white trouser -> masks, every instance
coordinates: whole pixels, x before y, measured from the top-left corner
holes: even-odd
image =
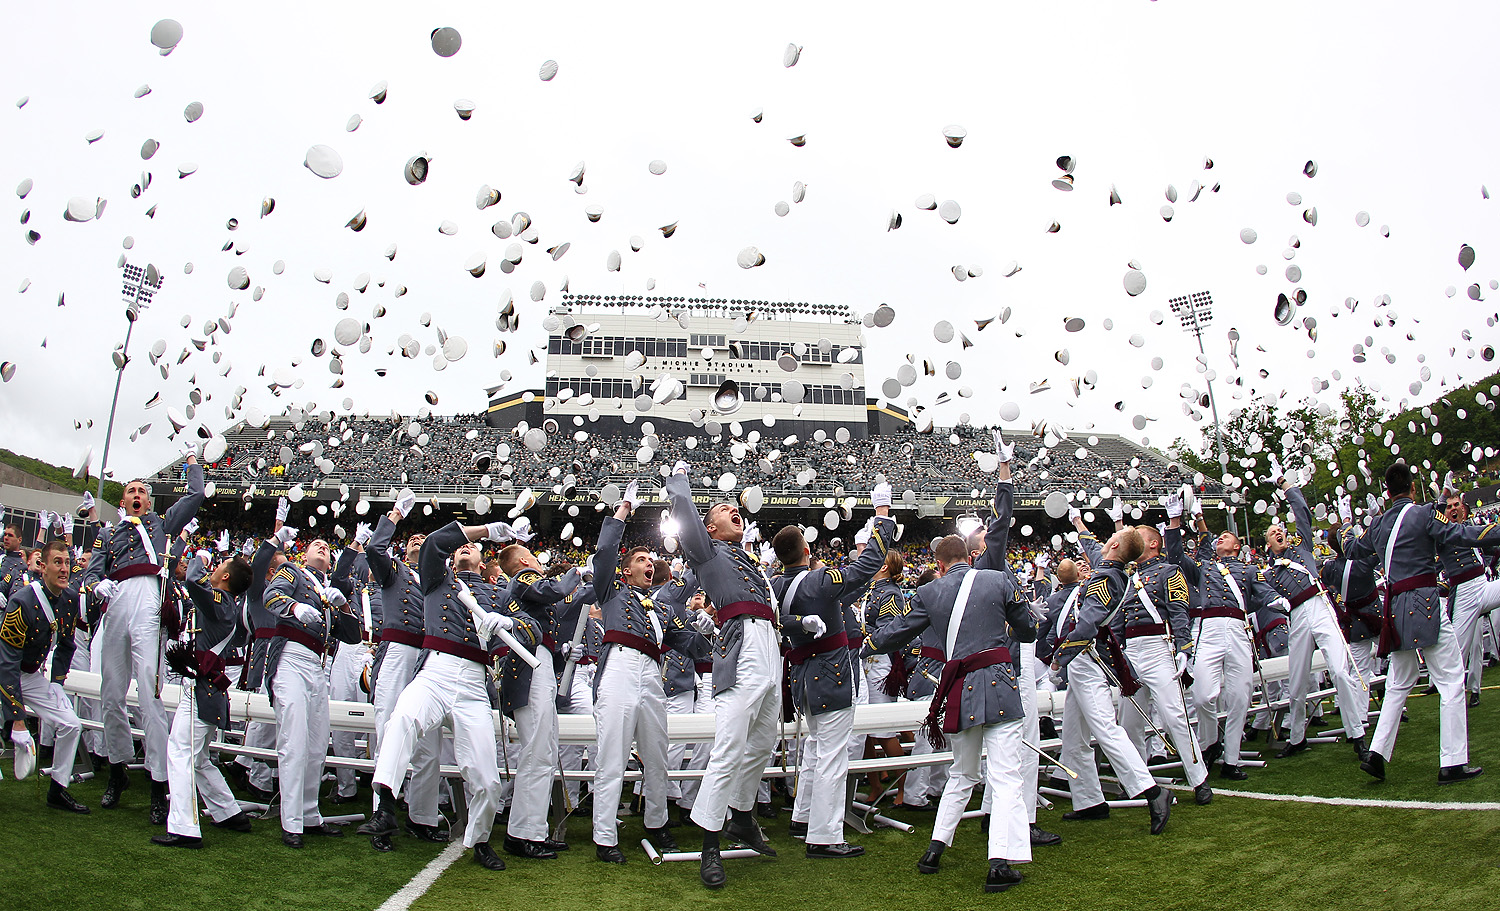
[[[1071,801],[1076,810],[1103,803],[1104,798],[1090,741],[1091,736],[1104,751],[1127,796],[1134,798],[1155,784],[1142,759],[1117,721],[1110,688],[1103,670],[1090,654],[1084,653],[1076,656],[1068,665],[1068,685],[1061,738],[1063,763],[1074,769],[1080,777],[1070,780]],[[953,786],[951,779],[944,799]],[[953,774],[957,774],[957,755]]]
[[[328,748],[330,731],[328,685],[320,657],[300,643],[288,640],[281,655],[272,689],[277,720],[277,748],[281,803],[281,824],[284,831],[301,834],[306,827],[318,827],[322,822],[318,799],[320,784]]]
[[[179,703],[173,717],[168,742],[168,763],[170,798],[170,809],[166,829],[169,834],[200,837],[198,798],[202,798],[215,822],[222,822],[239,813],[241,808],[220,771],[210,760],[208,748],[218,729],[201,721],[196,715],[195,699],[189,698],[189,688]]]
[[[713,714],[715,709],[711,673],[698,674],[694,714]],[[692,750],[686,765],[686,769],[702,771],[707,768],[712,749],[712,742],[692,743]],[[679,806],[690,811],[694,805],[701,786],[701,778],[682,778],[680,786]]]
[[[142,724],[146,768],[154,781],[165,781],[168,775],[165,758],[168,721],[165,709],[156,691],[159,672],[164,672],[160,624],[160,578],[152,574],[123,580],[109,602],[99,629],[101,688],[101,710],[104,716],[104,740],[111,764],[133,761],[135,755],[125,697],[133,676],[137,684],[138,706]]]
[[[593,812],[593,839],[596,845],[611,846],[618,844],[618,811],[625,770],[634,740],[641,758],[643,777],[644,823],[647,828],[663,828],[666,824],[667,739],[666,712],[660,664],[639,650],[611,643],[599,677],[593,712],[597,728]]]
[[[933,799],[940,796],[946,785],[951,762],[914,767],[908,771],[902,790],[902,802],[907,805],[918,806],[925,806]],[[935,751],[926,735],[919,727],[915,734],[911,756],[917,756],[931,754]],[[925,703],[930,702],[931,697],[926,697],[918,701]]]
[[[576,666],[568,694],[559,693],[558,700],[559,712],[563,714],[592,714],[594,705],[592,685],[596,665],[590,664]],[[586,752],[585,746],[580,744],[568,744],[559,746],[559,761],[564,771],[579,771],[583,769]],[[571,805],[576,805],[580,795],[581,781],[569,780],[564,783]]]
[[[848,773],[849,748],[856,710],[852,707],[804,717],[808,732],[802,750],[802,758],[792,816],[794,821],[806,823],[808,827],[805,842],[810,845],[829,845],[844,842],[845,780]]]
[[[1483,638],[1480,634],[1480,622],[1484,614],[1500,606],[1500,580],[1490,581],[1481,576],[1461,583],[1454,594],[1454,606],[1452,621],[1457,642],[1467,666],[1467,690],[1474,693],[1480,691],[1483,666]]]
[[[52,683],[44,671],[48,666],[44,661],[43,668],[35,672],[21,674],[20,685],[22,700],[28,710],[38,718],[39,722],[50,725],[54,733],[54,749],[51,776],[56,783],[65,788],[70,784],[82,728],[79,718],[61,685]]]
[[[330,698],[334,700],[363,702],[364,698],[360,686],[362,672],[370,663],[369,649],[362,644],[354,645],[342,644],[329,664],[330,688]],[[332,755],[345,758],[357,758],[356,735],[354,731],[337,731],[332,733]],[[357,791],[356,771],[351,768],[339,768],[336,772],[336,794],[345,797],[353,797]]]
[[[774,750],[781,716],[780,693],[782,663],[777,632],[772,622],[748,616],[741,619],[743,636],[735,684],[715,696],[716,733],[701,787],[694,804],[691,819],[706,831],[721,831],[729,809],[752,810],[761,778]]]
[[[1391,760],[1407,696],[1417,680],[1420,661],[1425,660],[1430,681],[1437,686],[1440,698],[1440,766],[1464,765],[1468,759],[1466,703],[1464,693],[1463,661],[1452,625],[1445,612],[1439,611],[1440,623],[1437,641],[1432,647],[1420,650],[1407,649],[1391,653],[1387,671],[1385,695],[1370,749]]]
[[[1369,694],[1352,673],[1346,644],[1332,608],[1322,595],[1316,595],[1291,610],[1289,621],[1289,696],[1290,702],[1289,741],[1296,744],[1304,739],[1308,722],[1306,698],[1312,683],[1311,662],[1314,648],[1321,650],[1329,673],[1333,680],[1337,702],[1347,738],[1351,740],[1365,736],[1365,720],[1369,710]]]
[[[1035,683],[1035,642],[1017,644],[1020,661],[1019,688],[1023,706],[1023,740],[1033,745],[1040,745],[1040,732]],[[1028,824],[1035,823],[1039,800],[1037,789],[1041,758],[1038,752],[1023,746],[1020,755],[1021,772],[1023,785],[1023,800],[1026,805]],[[987,813],[991,812],[993,793],[987,788],[983,794],[982,810]]]
[[[495,748],[496,731],[486,685],[486,669],[475,661],[440,652],[430,653],[422,669],[401,694],[384,731],[384,737],[373,780],[399,794],[409,766],[423,739],[439,729],[446,718],[452,729],[456,761],[463,774],[468,802],[468,821],[463,840],[465,849],[489,841],[496,811],[499,780]]]
[[[557,682],[552,669],[552,652],[539,644],[535,650],[541,665],[532,671],[527,705],[516,710],[514,714],[520,745],[514,779],[513,797],[507,830],[507,836],[529,841],[542,841],[548,837],[547,818],[550,806],[551,786],[558,759],[558,719],[556,707]]]
[[[404,643],[386,642],[373,694],[374,710],[374,731],[371,735],[371,756],[378,762],[383,742],[384,728],[393,714],[402,691],[409,685],[416,674],[415,667],[422,650]],[[408,819],[418,824],[436,826],[442,821],[438,810],[440,778],[440,746],[442,742],[442,731],[440,725],[427,732],[419,740],[410,760],[413,770],[407,794]],[[378,809],[378,794],[373,800]]]
[[[1021,758],[1024,722],[1019,719],[999,724],[975,726],[946,736],[954,755],[952,767],[937,813],[932,838],[949,846],[974,788],[980,781],[980,756],[982,748],[987,754],[984,779],[987,793],[994,793],[988,836],[988,857],[993,860],[1006,860],[1013,864],[1029,862],[1032,858],[1028,817],[1025,806],[1027,783],[1022,779]],[[1085,657],[1079,657],[1071,663],[1076,667]]]
[[[1349,643],[1350,650],[1361,677],[1367,684],[1377,676],[1376,642],[1373,638]]]
[[[1195,788],[1207,778],[1207,770],[1202,760],[1196,737],[1188,723],[1181,682],[1176,673],[1175,657],[1172,646],[1162,637],[1151,635],[1127,639],[1125,647],[1126,655],[1142,688],[1134,696],[1140,707],[1150,710],[1154,707],[1154,718],[1159,721],[1182,762],[1187,783]],[[1119,708],[1121,724],[1143,761],[1149,757],[1145,734],[1146,723],[1140,712],[1122,697]]]
[[[1194,659],[1192,695],[1195,703],[1200,729],[1208,728],[1199,741],[1209,744],[1218,742],[1218,707],[1221,703],[1225,713],[1222,761],[1225,765],[1238,766],[1243,732],[1253,687],[1253,669],[1250,641],[1242,618],[1206,617],[1201,620]]]
[[[275,750],[277,742],[277,725],[273,722],[264,722],[250,721],[246,723],[244,741],[246,746],[261,749]],[[242,756],[239,761],[249,769],[247,774],[249,782],[255,787],[263,791],[272,791],[276,786],[276,769],[270,764],[262,760]],[[269,696],[269,690],[263,682],[259,692]]]
[[[860,691],[865,695],[861,703],[874,704],[883,704],[896,702],[898,697],[887,695],[883,689],[891,669],[891,655],[879,654],[862,659],[854,658],[856,665],[862,665],[864,684]],[[881,731],[871,733],[867,736],[877,739],[893,738],[899,736],[900,731]],[[867,735],[861,735],[861,741]]]
[[[696,713],[697,694],[695,689],[689,689],[665,697],[666,715],[687,715]],[[669,741],[667,756],[667,765],[669,772],[685,769],[684,762],[687,756],[687,742]],[[668,778],[667,795],[669,800],[678,801],[682,798],[685,780]]]
[[[851,761],[863,758],[867,736],[875,737],[896,736],[884,733],[868,735],[862,734],[854,735],[852,725],[847,738],[847,759]],[[866,682],[856,689],[853,698],[853,707],[870,704],[870,688]],[[861,673],[860,666],[861,662],[857,659],[853,659],[853,673]],[[805,760],[801,765],[802,770],[801,774],[805,774],[808,766]]]
[[[75,630],[75,640],[76,648],[70,665],[73,670],[92,671],[91,635],[86,626],[80,624]],[[73,701],[77,715],[82,719],[100,722],[102,718],[98,700],[74,695]],[[82,742],[89,753],[102,756],[104,739],[101,730],[88,730],[83,733]]]

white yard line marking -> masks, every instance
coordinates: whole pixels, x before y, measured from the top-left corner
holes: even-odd
[[[1335,798],[1306,795],[1288,795],[1229,790],[1214,788],[1215,797],[1223,795],[1270,801],[1308,803],[1339,806],[1349,806],[1394,809],[1485,811],[1500,810],[1500,802],[1437,802],[1425,801]],[[1191,787],[1171,786],[1175,790],[1191,791]]]
[[[446,848],[407,883],[380,906],[376,911],[407,911],[414,902],[425,893],[447,868],[453,864],[464,853],[465,849],[460,841],[455,841]]]

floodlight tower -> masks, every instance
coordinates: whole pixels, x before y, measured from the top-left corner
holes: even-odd
[[[144,267],[126,263],[123,268],[122,297],[126,303],[125,316],[127,320],[127,331],[123,345],[114,357],[117,373],[99,471],[96,499],[102,503],[104,481],[113,429],[124,370],[129,361],[128,350],[134,326],[142,310],[146,309],[155,293],[160,289],[163,279],[155,266],[150,264]]]
[[[1213,320],[1213,305],[1210,292],[1204,291],[1169,299],[1169,304],[1173,312],[1179,319],[1184,331],[1194,336],[1205,365],[1205,376],[1209,401],[1213,418],[1213,426],[1218,458],[1221,468],[1221,478],[1227,471],[1229,460],[1222,435],[1221,424],[1214,394],[1211,375],[1206,366],[1206,353],[1202,340],[1202,333]],[[1245,517],[1247,536],[1248,534],[1248,516]]]

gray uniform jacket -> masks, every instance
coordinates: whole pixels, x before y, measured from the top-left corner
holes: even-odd
[[[522,569],[505,587],[505,595],[514,609],[532,618],[539,638],[537,642],[523,642],[533,649],[539,644],[547,647],[553,656],[554,668],[538,668],[537,672],[555,672],[562,661],[556,638],[560,629],[568,629],[570,639],[577,617],[577,611],[583,608],[583,598],[590,598],[587,592],[577,593],[581,574],[575,567],[559,578],[548,579],[535,569]],[[506,655],[502,671],[502,700],[508,714],[528,705],[532,668],[516,656]]]
[[[710,538],[703,520],[693,503],[690,483],[686,475],[674,474],[665,484],[672,516],[679,524],[678,538],[686,561],[694,572],[702,589],[718,611],[740,602],[750,602],[765,606],[770,613],[770,593],[758,559],[740,544]],[[738,663],[743,642],[744,615],[724,620],[721,614],[719,635],[713,650],[713,679],[715,696],[736,685]]]
[[[787,653],[790,692],[796,708],[810,716],[852,707],[855,696],[856,667],[852,662],[841,601],[850,595],[861,593],[884,564],[894,531],[894,519],[877,517],[868,542],[859,558],[843,569],[796,567],[773,579],[772,587],[780,600],[782,627],[791,647]],[[819,616],[827,627],[824,636],[817,639],[802,627],[803,617]],[[795,580],[805,575],[791,599],[786,599],[787,592]]]
[[[0,600],[8,600],[10,596],[27,583],[27,572],[24,551],[7,552],[0,554]]]
[[[1072,610],[1062,620],[1052,662],[1064,668],[1078,655],[1087,650],[1109,630],[1113,630],[1117,638],[1123,627],[1121,609],[1126,592],[1130,587],[1125,566],[1117,560],[1100,560],[1094,567],[1094,573],[1083,593],[1076,601]],[[1094,649],[1096,660],[1109,665],[1118,680],[1123,680],[1123,668],[1114,662],[1124,657],[1099,649]]]
[[[1205,534],[1195,554],[1184,554],[1180,529],[1168,528],[1166,533],[1167,560],[1178,565],[1190,585],[1200,586],[1203,593],[1202,606],[1190,615],[1195,617],[1232,615],[1243,616],[1255,611],[1275,600],[1280,595],[1267,584],[1259,568],[1238,559],[1219,560],[1214,547],[1214,541]],[[1231,589],[1227,578],[1232,578],[1244,600],[1243,606]]]
[[[50,681],[60,683],[66,679],[76,647],[74,635],[80,614],[78,603],[81,580],[76,580],[55,597],[41,585],[53,617],[50,621],[31,584],[16,587],[6,606],[6,611],[0,625],[0,720],[7,732],[14,721],[25,718],[25,708],[21,690],[21,675],[40,671],[50,649],[54,653]]]
[[[1135,572],[1147,597],[1167,628],[1163,630],[1156,628],[1156,621],[1146,609],[1141,598],[1141,592],[1127,574],[1127,588],[1121,609],[1124,639],[1147,635],[1158,636],[1169,634],[1175,649],[1191,652],[1192,646],[1189,616],[1190,596],[1186,578],[1178,566],[1158,555],[1135,564]]]
[[[284,563],[274,574],[266,592],[265,605],[278,619],[275,634],[268,649],[265,679],[268,695],[288,639],[295,641],[327,659],[335,653],[339,642],[354,644],[360,641],[358,621],[349,613],[334,608],[324,600],[321,587],[332,583],[322,573],[291,563]],[[311,607],[320,614],[312,623],[306,623],[296,617],[294,607],[297,602]],[[315,589],[309,579],[309,573],[320,587]]]
[[[381,641],[393,641],[420,648],[425,632],[425,616],[423,595],[418,573],[403,560],[394,558],[389,550],[397,526],[386,516],[382,516],[366,548],[372,581],[379,587],[381,608],[379,632]]]
[[[251,560],[251,578],[249,587],[244,595],[242,623],[253,637],[249,644],[240,682],[240,689],[259,691],[263,683],[268,649],[279,618],[265,607],[266,578],[272,561],[279,548],[274,539],[267,539],[260,544]]]
[[[1060,585],[1046,597],[1046,618],[1037,640],[1037,658],[1050,664],[1060,628],[1058,624],[1063,612],[1074,592],[1078,590],[1081,583],[1076,581],[1071,583]],[[1077,596],[1082,597],[1083,593],[1079,591]]]
[[[1266,582],[1274,588],[1279,596],[1288,599],[1293,611],[1300,609],[1315,594],[1321,592],[1320,568],[1312,547],[1313,527],[1312,517],[1304,496],[1298,486],[1287,487],[1286,494],[1298,530],[1298,538],[1289,538],[1288,545],[1279,555],[1273,555],[1263,573]]]
[[[1376,575],[1378,560],[1372,557],[1352,561],[1342,554],[1340,541],[1335,537],[1333,543],[1337,556],[1323,564],[1320,573],[1325,588],[1336,597],[1340,613],[1340,621],[1347,640],[1352,642],[1373,640],[1378,636],[1381,624],[1381,607],[1378,597]]]
[[[107,532],[98,536],[89,564],[83,575],[82,585],[85,592],[104,578],[120,578],[121,573],[136,565],[150,563],[135,522],[122,521],[109,528]],[[138,519],[147,530],[159,562],[166,558],[168,542],[183,530],[205,501],[202,465],[187,465],[187,494],[180,498],[162,516],[150,510]]]
[[[959,731],[976,726],[1018,721],[1023,717],[1019,680],[1017,643],[1036,639],[1029,607],[1006,572],[974,568],[962,563],[951,566],[945,575],[918,588],[910,602],[909,613],[873,634],[866,647],[872,651],[889,652],[907,643],[925,629],[933,632],[935,646],[943,649],[951,663],[991,649],[1009,648],[1012,660],[974,669],[965,675],[959,686]],[[968,574],[977,572],[968,603],[957,631],[953,651],[948,654],[946,645],[960,588]]]
[[[595,572],[594,593],[602,615],[603,646],[593,684],[596,695],[612,651],[622,648],[635,648],[659,661],[663,647],[678,651],[696,660],[708,657],[709,645],[707,639],[689,627],[685,610],[669,600],[659,603],[648,597],[646,592],[621,583],[617,574],[620,546],[625,525],[622,520],[612,516],[604,518],[594,561]],[[654,627],[651,620],[654,615],[656,623]]]
[[[194,648],[197,653],[198,674],[194,683],[194,706],[198,720],[221,729],[228,727],[230,722],[229,680],[222,663],[246,638],[246,628],[241,624],[242,612],[241,604],[230,594],[206,586],[208,570],[195,555],[189,563],[185,585],[193,612],[193,621],[187,627],[194,630]]]
[[[704,653],[698,658],[670,648],[663,654],[663,681],[664,695],[669,697],[684,692],[696,692],[698,673],[711,673],[712,665],[711,659],[712,641],[704,638]],[[691,570],[685,570],[682,577],[672,579],[655,590],[651,597],[659,607],[680,609],[686,612],[687,606],[698,589],[696,577]]]
[[[1415,505],[1408,496],[1393,500],[1368,529],[1343,528],[1342,542],[1345,555],[1355,559],[1376,558],[1384,565],[1388,588],[1384,615],[1391,628],[1382,633],[1379,650],[1382,656],[1392,651],[1425,648],[1436,644],[1441,623],[1442,602],[1438,595],[1435,571],[1439,552],[1444,548],[1487,546],[1500,538],[1494,525],[1477,526],[1451,523],[1432,503]],[[1406,511],[1388,566],[1385,555],[1390,537],[1403,510],[1409,504],[1412,508]]]

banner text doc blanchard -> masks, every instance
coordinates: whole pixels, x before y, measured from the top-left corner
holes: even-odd
[[[971,512],[986,516],[993,502],[989,498],[966,496],[938,496],[929,501],[921,501],[908,507],[898,499],[895,505],[898,511],[918,505],[932,505],[941,509],[943,514],[956,516]],[[823,508],[827,498],[823,496],[798,496],[790,494],[767,494],[762,508],[784,509],[797,508]],[[537,505],[558,508],[576,506],[592,508],[598,502],[594,495],[568,497],[548,491],[537,495]],[[256,483],[255,496],[261,498],[274,498],[284,496],[292,485]],[[337,488],[304,488],[304,499],[316,501],[335,501],[339,496]],[[241,498],[247,489],[247,485],[218,483],[216,487],[215,499]],[[1044,498],[1040,496],[1019,496],[1014,499],[1014,510],[1031,511],[1044,509]],[[694,504],[703,507],[732,499],[729,494],[694,493]],[[1221,497],[1207,497],[1202,499],[1206,508],[1219,509],[1225,506]],[[175,482],[167,492],[172,496],[181,496],[187,492],[185,484]],[[855,497],[857,509],[871,509],[869,496]],[[388,501],[383,495],[370,498],[380,502]],[[510,505],[507,501],[497,498],[497,505]],[[467,506],[467,499],[450,501]],[[845,498],[834,498],[841,504]]]

